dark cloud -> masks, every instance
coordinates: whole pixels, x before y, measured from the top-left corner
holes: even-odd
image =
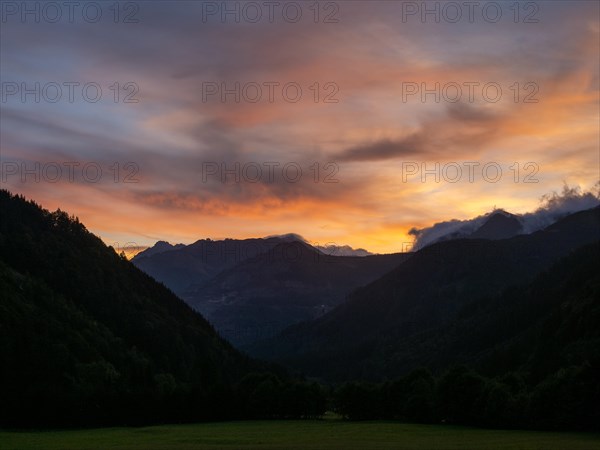
[[[136,202],[163,209],[190,208],[200,211],[224,210],[227,203],[235,205],[275,201],[319,200],[325,202],[341,201],[365,189],[364,181],[356,179],[344,179],[343,172],[336,175],[337,183],[324,183],[324,173],[320,173],[317,181],[311,167],[316,161],[321,167],[328,161],[322,154],[310,153],[298,159],[279,154],[265,155],[254,149],[245,149],[232,127],[218,120],[210,120],[195,127],[187,132],[196,144],[197,150],[186,152],[173,152],[159,145],[147,146],[105,133],[102,129],[83,131],[79,124],[66,122],[59,117],[36,114],[28,115],[8,107],[3,113],[3,119],[9,127],[1,139],[5,149],[17,148],[27,141],[27,151],[4,151],[3,161],[32,162],[56,162],[75,161],[100,163],[105,169],[116,163],[135,162],[140,168],[138,176],[141,182],[131,185],[129,194]],[[95,187],[99,189],[125,189],[123,185],[115,185],[109,176]],[[35,136],[44,136],[41,141]],[[29,143],[27,136],[33,137]]]
[[[428,119],[422,123],[419,130],[397,140],[383,140],[350,148],[337,155],[340,161],[376,161],[407,157],[417,157],[428,158],[433,156],[448,158],[451,150],[454,158],[460,153],[468,153],[472,154],[480,150],[481,146],[489,144],[500,134],[498,125],[504,118],[499,115],[494,115],[478,107],[462,103],[449,106],[442,118],[435,117]]]

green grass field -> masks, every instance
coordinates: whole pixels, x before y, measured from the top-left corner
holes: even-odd
[[[258,421],[159,426],[139,428],[115,428],[68,431],[14,432],[0,431],[0,450],[52,449],[61,450],[109,450],[142,449],[146,450],[211,449],[278,449],[301,450],[312,449],[375,450],[379,449],[410,450],[467,450],[500,450],[596,450],[600,449],[600,436],[588,434],[485,430],[459,427],[404,424],[391,422],[348,422],[336,420],[317,421]]]

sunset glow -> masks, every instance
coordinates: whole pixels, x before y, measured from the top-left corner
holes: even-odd
[[[227,20],[206,13],[201,2],[140,2],[135,23],[115,23],[109,17],[98,22],[24,22],[4,14],[0,34],[0,64],[2,77],[1,136],[2,187],[35,199],[46,208],[66,210],[77,216],[109,245],[149,247],[159,240],[187,244],[203,238],[245,238],[295,232],[314,244],[346,244],[382,253],[407,250],[413,240],[408,230],[455,218],[467,219],[501,207],[516,214],[536,210],[542,196],[566,184],[590,191],[599,180],[600,35],[599,2],[580,1],[539,2],[538,23],[515,22],[509,2],[500,2],[504,15],[496,24],[481,19],[437,22],[406,15],[401,2],[340,2],[335,23],[315,23],[307,4],[300,22]],[[101,98],[93,103],[80,92],[86,83],[95,83],[102,88]],[[78,83],[71,103],[65,83]],[[62,86],[62,99],[52,103],[57,84]],[[34,89],[39,82],[40,101],[23,89]],[[233,90],[240,82],[239,92],[222,95],[223,86]],[[303,96],[296,101],[296,87],[301,86]],[[503,93],[496,101],[495,86]]]

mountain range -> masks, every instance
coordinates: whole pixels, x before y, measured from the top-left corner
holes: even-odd
[[[163,283],[175,293],[181,296],[192,286],[203,283],[221,272],[238,264],[244,260],[265,252],[277,245],[295,239],[288,237],[271,237],[273,238],[239,240],[229,239],[214,241],[210,239],[199,240],[192,244],[185,246],[178,245],[174,246],[165,242],[160,242],[156,245],[135,256],[132,260],[134,264],[157,280]]]
[[[174,245],[161,241],[132,259],[134,264],[171,289],[191,306],[205,316],[222,336],[239,348],[248,349],[256,342],[274,336],[288,326],[304,321],[317,319],[343,303],[353,291],[380,278],[411,257],[413,253],[402,253],[386,255],[371,255],[364,249],[355,250],[347,246],[312,247],[296,233],[259,239],[234,240],[230,239],[216,241],[204,239],[187,246],[180,244]],[[455,251],[469,251],[468,245],[478,246],[481,241],[498,241],[520,236],[529,241],[520,217],[499,209],[474,221],[469,227],[462,226],[459,230],[439,237],[436,243],[471,240],[476,242],[460,244],[466,247]],[[520,280],[517,276],[530,273],[518,267],[526,260],[516,257],[506,262],[508,273],[501,269],[495,270],[496,278],[472,270],[474,283],[467,282],[469,289],[484,285],[484,279],[493,278],[490,287],[494,289],[505,287],[507,282]],[[427,317],[446,314],[438,305],[431,305]],[[433,271],[437,270],[436,263],[426,259],[424,266]],[[451,300],[449,308],[459,308],[459,304]],[[482,255],[489,255],[488,249],[481,249]],[[416,320],[413,326],[421,326]]]
[[[573,214],[536,233],[495,240],[470,238],[444,241],[423,248],[384,276],[352,293],[345,302],[320,318],[291,327],[275,337],[256,344],[247,350],[253,355],[279,362],[309,375],[332,380],[355,379],[379,379],[397,376],[422,365],[441,369],[459,361],[472,362],[501,342],[492,342],[478,353],[459,348],[446,352],[444,340],[450,337],[445,330],[456,329],[458,319],[469,310],[479,310],[487,299],[502,298],[508,288],[514,292],[535,288],[530,284],[540,274],[580,247],[597,242],[600,238],[600,208],[596,208]],[[483,229],[498,232],[498,224],[514,227],[510,218],[492,219],[491,225]],[[462,342],[478,342],[478,337],[463,330],[459,333]],[[599,261],[587,258],[587,263],[597,270]],[[494,312],[484,308],[482,314],[488,316]],[[505,303],[492,303],[498,308]]]
[[[285,236],[240,240],[229,239],[220,241],[202,240],[188,246],[175,246],[162,242],[132,258],[134,264],[170,288],[191,306],[205,316],[221,335],[238,347],[242,347],[275,334],[292,324],[318,317],[338,305],[355,289],[377,279],[411,255],[402,253],[385,255],[336,256],[338,247],[328,247],[330,254],[310,245],[297,235],[290,234]]]
[[[274,335],[288,326],[298,322],[317,318],[339,305],[352,290],[369,283],[395,267],[411,255],[397,254],[355,257],[325,255],[309,245],[299,241],[277,244],[269,251],[246,260],[188,291],[182,298],[204,315],[227,340],[242,348],[258,340]]]

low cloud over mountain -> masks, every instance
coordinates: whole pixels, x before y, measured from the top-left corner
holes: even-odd
[[[360,248],[355,249],[350,246],[346,245],[339,246],[334,244],[328,245],[319,245],[315,246],[318,250],[327,255],[338,256],[354,256],[361,257],[373,255],[374,254],[367,250]]]
[[[599,191],[600,183],[598,183],[595,192],[582,192],[579,187],[571,187],[565,185],[561,193],[553,192],[541,198],[541,205],[536,211],[519,215],[513,215],[501,209],[496,209],[489,213],[467,220],[459,220],[455,219],[437,223],[430,227],[420,229],[414,228],[410,230],[409,234],[415,236],[414,249],[419,250],[433,243],[450,239],[465,238],[477,238],[500,239],[509,237],[519,234],[528,234],[544,228],[569,214],[584,210],[593,208],[600,205]]]

